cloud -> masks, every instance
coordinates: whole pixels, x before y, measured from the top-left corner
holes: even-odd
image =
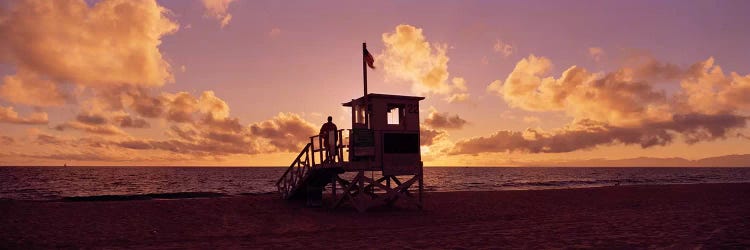
[[[524,116],[523,118],[523,122],[525,123],[536,124],[541,122],[540,118],[535,116]]]
[[[171,126],[168,134],[174,138],[163,140],[141,139],[130,139],[109,142],[109,144],[122,148],[136,150],[158,150],[181,154],[192,154],[200,156],[213,155],[246,154],[252,154],[278,152],[298,152],[308,141],[310,136],[315,134],[315,129],[310,123],[302,119],[299,115],[291,113],[281,113],[269,120],[254,123],[246,127],[242,127],[237,131],[227,130],[199,124],[194,125],[184,124]]]
[[[0,123],[26,124],[28,125],[43,124],[48,124],[48,114],[44,112],[36,112],[32,113],[27,117],[20,117],[18,113],[14,109],[13,107],[6,107],[0,106]]]
[[[731,72],[728,76],[724,73],[720,66],[714,64],[714,58],[709,58],[708,60],[695,64],[687,71],[686,76],[680,83],[681,91],[677,96],[678,108],[682,110],[704,113],[724,113],[739,110],[748,111],[750,108],[750,74],[743,76],[735,72]]]
[[[129,114],[122,111],[116,112],[104,112],[98,113],[91,111],[84,111],[76,116],[75,122],[96,127],[102,127],[106,125],[110,125],[118,126],[122,128],[149,128],[150,124],[145,119],[134,117]],[[84,126],[61,125],[59,130],[63,130],[66,128],[83,128]],[[82,129],[85,131],[91,131],[91,129]],[[121,131],[118,131],[113,134],[119,133]],[[93,131],[101,131],[96,129]]]
[[[609,73],[591,73],[582,67],[572,66],[564,71],[559,78],[545,76],[552,66],[548,59],[532,55],[520,61],[504,81],[495,81],[488,86],[488,91],[502,96],[511,107],[538,112],[564,112],[575,121],[561,129],[550,132],[533,129],[522,131],[498,131],[490,136],[476,137],[457,142],[451,153],[456,154],[474,154],[484,152],[511,152],[518,151],[536,153],[569,152],[575,150],[592,148],[598,145],[621,144],[637,144],[644,148],[671,143],[677,135],[688,143],[715,140],[737,135],[734,131],[745,127],[748,118],[744,115],[750,108],[750,102],[746,97],[750,92],[750,75],[742,76],[733,72],[728,77],[714,62],[713,57],[684,68],[672,64],[659,62],[651,58],[645,58]],[[671,95],[654,87],[659,82],[680,81],[680,89]]]
[[[204,114],[211,119],[215,120],[219,120],[228,118],[230,113],[229,107],[226,102],[219,98],[215,96],[214,91],[204,91],[198,101],[198,108],[200,112]]]
[[[231,116],[229,105],[212,91],[205,91],[195,94],[184,92],[169,93],[160,91],[160,87],[174,80],[171,66],[163,57],[159,47],[162,38],[177,31],[179,26],[168,17],[169,11],[153,1],[102,0],[91,6],[82,1],[22,1],[10,2],[0,13],[0,36],[7,39],[0,40],[0,63],[11,65],[17,72],[2,78],[0,97],[9,102],[39,107],[80,104],[79,113],[69,120],[51,127],[58,131],[81,131],[82,136],[62,137],[38,133],[33,136],[42,151],[53,147],[53,151],[32,155],[14,155],[18,157],[49,159],[61,157],[84,160],[123,160],[134,159],[133,149],[146,159],[210,157],[235,154],[254,154],[274,152],[298,152],[316,131],[310,123],[293,113],[282,113],[268,120],[245,125],[236,117]],[[0,121],[21,124],[48,124],[47,113],[37,112],[21,118],[11,107],[0,107]],[[204,1],[208,16],[216,18],[225,26],[232,17],[227,11],[230,1]],[[125,132],[124,128],[150,128],[150,121],[157,121],[160,128],[165,127],[163,137],[139,138]],[[280,29],[271,33],[278,34]]]
[[[2,143],[4,145],[10,145],[14,143],[15,141],[15,139],[11,137],[7,136],[0,136],[0,143]]]
[[[597,62],[602,61],[600,60],[604,57],[605,53],[603,49],[598,47],[591,47],[589,48],[588,49],[588,54],[591,59]]]
[[[316,134],[317,130],[312,124],[302,119],[299,115],[291,113],[280,113],[270,120],[252,124],[249,127],[250,135],[260,137],[268,141],[268,143],[280,151],[294,152],[299,150],[309,141],[309,137]]]
[[[725,138],[730,135],[729,130],[745,127],[748,118],[729,114],[706,115],[700,114],[688,114],[686,115],[675,115],[669,121],[649,123],[636,127],[622,127],[612,126],[605,123],[588,120],[582,120],[552,132],[546,132],[536,129],[528,129],[524,131],[498,131],[488,136],[476,137],[458,141],[448,153],[453,154],[475,154],[489,152],[561,153],[584,149],[590,149],[600,145],[607,145],[619,143],[627,145],[634,144],[647,148],[658,145],[663,146],[672,142],[676,133],[684,136],[687,143]]]
[[[438,141],[445,139],[447,136],[447,132],[443,130],[438,130],[422,127],[420,129],[420,145],[423,146],[429,146],[434,144]]]
[[[498,39],[494,44],[493,47],[493,51],[497,53],[499,53],[506,57],[507,57],[513,54],[515,50],[513,46]]]
[[[220,22],[220,25],[222,29],[229,23],[232,18],[232,15],[228,13],[229,5],[235,0],[201,0],[202,3],[205,9],[204,15],[207,17],[213,18]]]
[[[495,81],[487,87],[488,91],[500,95],[510,106],[530,111],[563,111],[571,117],[605,122],[614,125],[636,125],[646,122],[663,121],[673,114],[683,114],[692,113],[707,114],[730,113],[740,110],[750,110],[750,101],[746,97],[750,92],[750,75],[742,76],[733,72],[727,76],[714,62],[713,57],[684,68],[650,59],[643,60],[640,64],[628,67],[624,67],[609,73],[592,73],[581,67],[572,66],[563,72],[559,78],[544,76],[552,66],[549,59],[532,55],[520,61],[504,82]],[[669,95],[664,91],[654,87],[658,82],[678,80],[681,88],[674,95]]]
[[[64,131],[70,129],[78,130],[94,134],[114,136],[117,135],[126,135],[126,133],[116,126],[109,124],[89,124],[77,121],[70,121],[55,126],[54,129],[60,131]]]
[[[14,65],[17,70],[16,75],[5,77],[0,92],[9,101],[33,105],[50,106],[62,104],[67,94],[61,93],[61,86],[71,84],[88,87],[104,87],[128,85],[135,86],[160,86],[167,82],[173,81],[169,63],[163,59],[158,47],[161,43],[161,38],[178,30],[178,25],[167,17],[168,11],[153,1],[103,0],[90,7],[83,1],[66,0],[60,1],[21,1],[12,1],[4,12],[0,13],[0,48],[0,62]],[[29,98],[49,97],[49,99],[36,103]],[[8,98],[14,93],[20,93],[17,98]]]
[[[412,88],[412,92],[422,95],[425,94],[438,94],[449,95],[454,92],[466,92],[465,85],[460,86],[448,83],[449,78],[448,65],[449,58],[446,53],[448,45],[439,43],[431,44],[422,33],[422,29],[410,25],[402,24],[397,26],[394,33],[383,33],[382,38],[385,45],[385,50],[378,57],[378,62],[382,62],[387,79],[391,79],[402,80],[410,83]]]
[[[488,85],[487,91],[501,96],[512,107],[533,111],[565,111],[568,115],[578,118],[585,118],[617,125],[630,125],[639,123],[643,120],[658,120],[669,116],[670,106],[665,92],[654,88],[649,82],[642,80],[645,76],[636,75],[633,70],[625,68],[606,74],[592,73],[583,68],[576,66],[572,66],[563,72],[559,78],[545,77],[553,65],[547,58],[531,55],[517,63],[514,69],[508,76],[504,82],[497,80]]]
[[[100,125],[108,123],[108,119],[103,116],[99,114],[95,114],[86,113],[82,114],[78,114],[75,119],[79,122],[86,124],[93,125]]]
[[[44,134],[38,134],[35,141],[38,144],[43,145],[47,144],[56,145],[60,145],[65,143],[65,141],[58,138],[58,137],[50,135]]]
[[[451,94],[447,97],[444,99],[450,103],[461,103],[465,102],[469,100],[470,95],[471,94],[467,93],[468,89],[466,86],[465,81],[463,78],[459,77],[454,77],[452,80],[455,92]]]
[[[450,103],[461,103],[465,102],[469,100],[470,94],[466,93],[455,93],[445,99]]]
[[[193,114],[197,111],[198,100],[190,94],[186,92],[180,92],[175,94],[166,94],[165,96],[169,105],[167,109],[166,119],[169,121],[180,122],[192,122],[193,118]]]
[[[117,122],[121,128],[150,128],[150,124],[144,119],[138,118],[134,118],[130,116],[120,116],[115,118],[115,122]]]
[[[140,88],[134,90],[130,90],[121,95],[121,98],[124,99],[124,105],[129,107],[135,111],[138,114],[144,117],[151,118],[156,118],[162,116],[166,108],[165,101],[161,96],[154,96],[144,89]]]
[[[41,154],[34,154],[36,155],[23,154],[18,156],[36,159],[49,159],[71,161],[120,161],[129,160],[129,158],[114,157],[96,152],[77,152],[73,153],[63,153]]]
[[[459,129],[463,128],[467,121],[461,118],[457,115],[452,116],[447,113],[441,113],[434,109],[433,109],[428,116],[424,121],[424,125],[428,126],[435,129]]]
[[[0,86],[0,97],[12,103],[36,106],[59,106],[65,104],[70,98],[67,94],[60,90],[55,82],[46,79],[42,79],[39,75],[25,70],[21,70],[15,75],[9,75],[4,77]]]
[[[272,119],[251,124],[246,126],[240,123],[239,119],[231,116],[229,105],[212,91],[202,91],[198,97],[186,92],[169,93],[165,92],[157,94],[147,89],[139,88],[116,88],[101,92],[97,97],[88,102],[83,111],[73,120],[54,126],[59,131],[73,129],[92,134],[115,136],[106,140],[106,145],[135,150],[159,150],[179,154],[195,154],[199,156],[237,154],[253,154],[275,152],[295,152],[301,149],[310,136],[315,134],[314,127],[298,115],[291,113],[281,113]],[[151,125],[144,119],[137,116],[164,121],[168,129],[164,133],[169,138],[161,140],[133,138],[119,128],[147,128]]]

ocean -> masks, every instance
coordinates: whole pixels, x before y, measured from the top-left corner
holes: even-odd
[[[235,167],[0,167],[0,199],[25,200],[49,200],[84,199],[94,197],[168,198],[263,194],[276,192],[275,183],[287,168],[279,167],[251,168]],[[618,168],[569,167],[425,167],[425,190],[438,192],[461,191],[554,189],[579,188],[620,185],[635,185],[750,182],[750,168],[644,168],[640,167]]]

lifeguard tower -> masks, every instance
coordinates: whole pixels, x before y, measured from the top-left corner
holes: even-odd
[[[308,204],[320,202],[323,197],[330,198],[329,206],[334,207],[349,204],[362,213],[373,206],[394,205],[397,201],[422,209],[423,179],[423,167],[420,151],[420,132],[419,103],[424,97],[394,95],[367,93],[365,79],[365,95],[342,104],[351,108],[351,129],[336,131],[336,136],[329,139],[330,146],[324,147],[324,139],[317,135],[310,136],[310,140],[275,185],[284,199],[308,199]],[[323,196],[324,190],[330,190],[330,195]],[[363,45],[363,53],[369,54]],[[363,70],[366,78],[366,70],[363,63]]]

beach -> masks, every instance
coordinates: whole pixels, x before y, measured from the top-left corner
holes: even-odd
[[[230,196],[226,197],[108,201],[28,201],[0,200],[0,248],[22,249],[33,248],[336,248],[556,248],[564,247],[648,248],[721,248],[750,246],[750,183],[731,184],[710,184],[623,186],[571,189],[502,191],[432,192],[426,193],[423,210],[407,207],[385,208],[359,213],[348,207],[334,209],[305,207],[303,201],[285,201],[274,194]]]

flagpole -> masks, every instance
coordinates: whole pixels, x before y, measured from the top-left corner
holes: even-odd
[[[367,96],[368,93],[367,88],[367,72],[365,59],[366,43],[362,43],[362,62],[364,86],[364,96]]]

